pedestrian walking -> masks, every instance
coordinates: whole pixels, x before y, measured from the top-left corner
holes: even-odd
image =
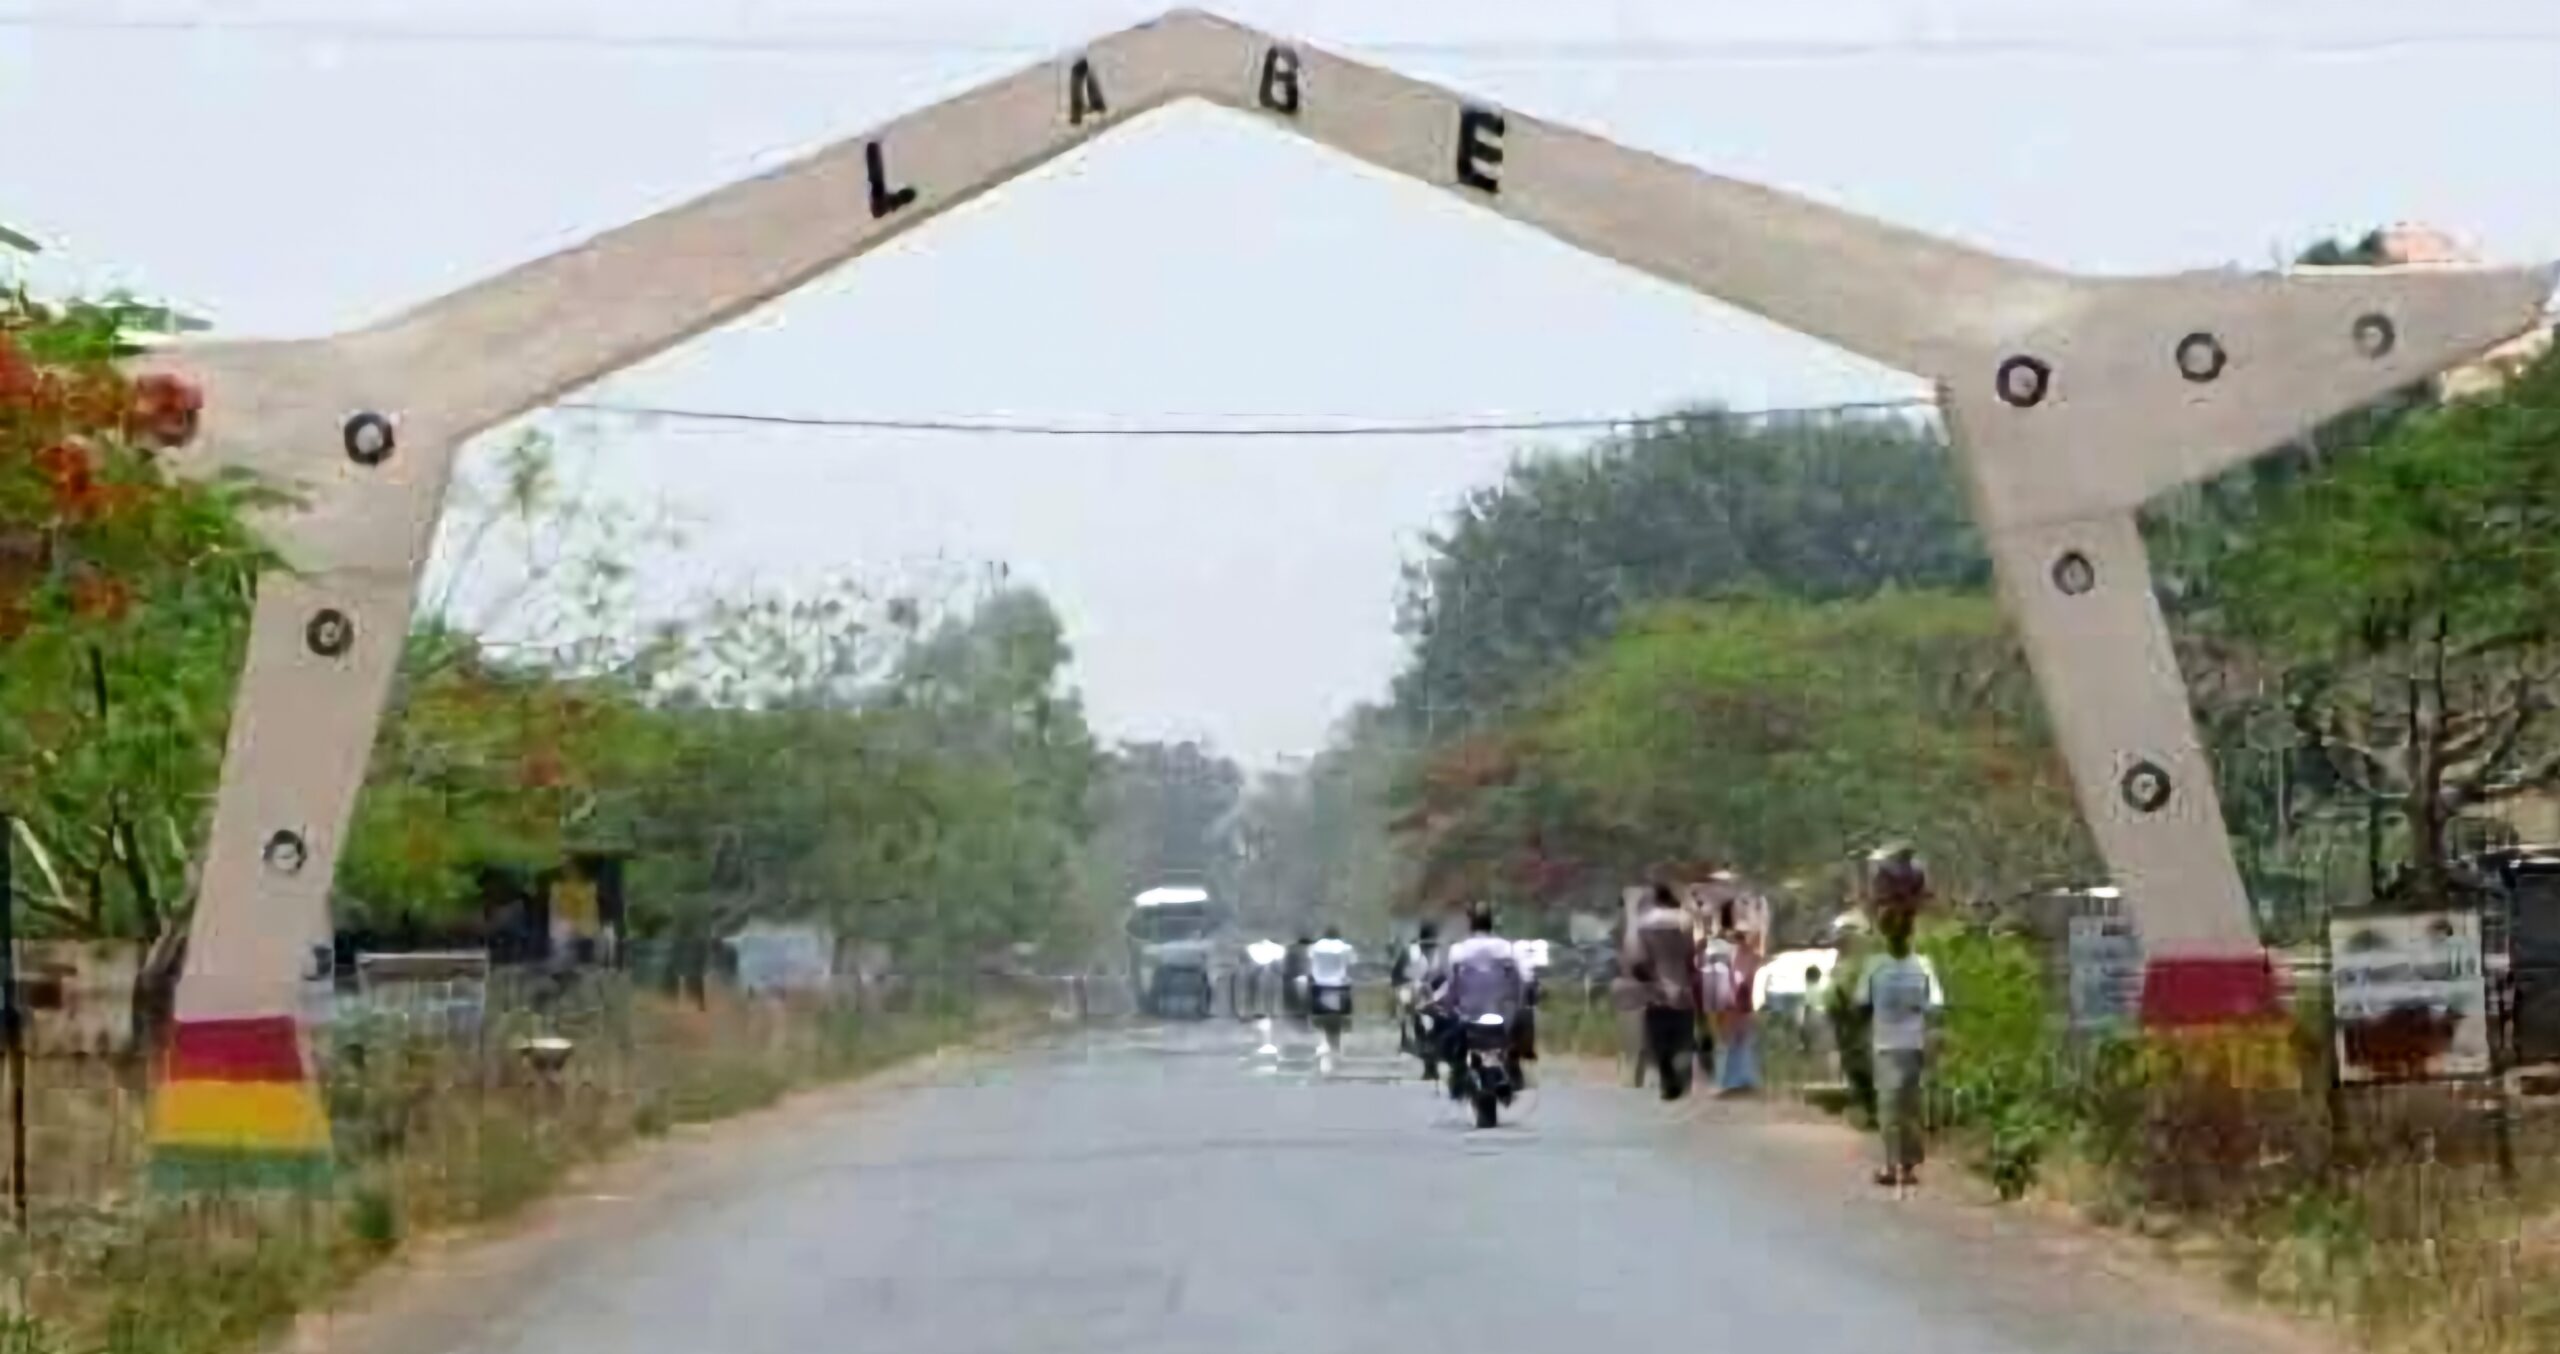
[[[1622,953],[1608,986],[1609,1000],[1616,1023],[1622,1059],[1629,1069],[1630,1084],[1639,1090],[1646,1084],[1649,1062],[1649,1050],[1646,1030],[1651,978],[1649,966],[1640,961],[1629,961]],[[1631,939],[1622,951],[1632,945]]]
[[[1309,956],[1314,944],[1313,935],[1301,932],[1285,953],[1282,964],[1283,1005],[1293,1025],[1302,1028],[1307,1027],[1311,1017],[1309,966]]]
[[[1937,973],[1927,957],[1914,953],[1911,945],[1917,902],[1896,902],[1881,909],[1878,921],[1885,952],[1866,965],[1859,1004],[1868,1013],[1879,1132],[1884,1160],[1876,1182],[1904,1191],[1915,1185],[1924,1154],[1925,1079],[1934,1028],[1944,1009],[1945,997]]]
[[[1693,919],[1668,884],[1657,884],[1630,929],[1628,961],[1647,986],[1644,1025],[1646,1053],[1665,1102],[1682,1099],[1688,1091],[1699,1036],[1698,961]]]
[[[1759,961],[1756,942],[1748,932],[1735,927],[1711,943],[1702,971],[1701,991],[1713,1033],[1718,1096],[1750,1095],[1759,1089],[1758,1046],[1753,994]]]
[[[1340,937],[1337,928],[1326,926],[1321,938],[1309,947],[1307,960],[1310,1014],[1317,1032],[1319,1072],[1328,1076],[1333,1072],[1353,1013],[1352,968],[1356,961],[1356,949]]]

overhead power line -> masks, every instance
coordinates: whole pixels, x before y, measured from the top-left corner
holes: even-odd
[[[991,437],[1174,438],[1445,437],[1534,433],[1636,431],[1723,419],[1746,420],[1868,413],[1907,412],[1934,408],[1934,401],[1918,396],[1809,405],[1744,409],[1702,408],[1692,412],[1637,416],[1471,417],[1410,421],[1385,421],[1322,417],[1239,419],[1232,421],[1078,421],[812,415],[659,406],[616,402],[567,402],[559,409],[640,420]]]
[[[2560,47],[2560,29],[2517,28],[2501,30],[2314,35],[2148,35],[2064,37],[1922,36],[1863,39],[1595,39],[1386,40],[1343,44],[1349,50],[1390,56],[1547,65],[1708,64],[1926,58],[2114,57],[2133,55],[2266,55],[2292,57],[2370,57],[2430,49],[2512,50]],[[0,13],[0,29],[128,34],[225,35],[353,44],[559,47],[739,55],[1049,55],[1072,45],[1072,41],[998,40],[937,35],[646,31],[624,32],[526,27],[444,27],[325,19]]]

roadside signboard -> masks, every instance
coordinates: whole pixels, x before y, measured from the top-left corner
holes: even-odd
[[[725,939],[735,957],[738,985],[747,994],[760,996],[793,993],[825,993],[833,988],[836,939],[832,931],[818,925],[756,922]]]
[[[2131,1028],[2139,1019],[2144,970],[2143,950],[2132,919],[2113,906],[2091,907],[2069,917],[2066,946],[2070,1021],[2074,1032],[2096,1034]]]
[[[2489,1077],[2494,1067],[2479,915],[2466,911],[2332,919],[2331,928],[2331,982],[2340,1080],[2349,1083],[2407,1082]]]

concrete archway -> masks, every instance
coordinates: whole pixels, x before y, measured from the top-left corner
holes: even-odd
[[[2532,326],[2553,287],[2553,269],[2467,268],[2102,279],[2057,272],[1713,174],[1187,9],[1175,12],[369,327],[323,340],[179,346],[151,360],[203,383],[212,397],[192,465],[244,467],[300,489],[307,506],[271,525],[295,570],[262,579],[177,1005],[178,1026],[153,1119],[158,1158],[182,1178],[195,1167],[301,1170],[327,1158],[327,1132],[295,1025],[300,975],[329,933],[328,892],[458,448],[467,438],[765,303],[986,190],[1169,102],[1206,99],[1452,194],[1577,246],[1936,383],[2009,611],[2024,637],[2087,820],[2151,950],[2145,1016],[2159,1025],[2210,1023],[2268,1013],[2275,999],[2133,516],[2151,495],[2241,461],[2332,414],[2447,368]]]

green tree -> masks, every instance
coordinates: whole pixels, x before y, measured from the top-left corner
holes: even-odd
[[[1036,593],[1006,588],[928,626],[905,598],[869,606],[846,594],[730,607],[716,633],[695,646],[702,657],[658,711],[671,751],[666,772],[642,790],[634,830],[649,859],[650,930],[698,943],[752,917],[825,921],[847,939],[886,945],[912,966],[961,963],[1017,942],[1070,950],[1091,943],[1092,920],[1079,911],[1077,855],[1092,826],[1088,811],[1096,758],[1078,703],[1061,685],[1069,653],[1053,610]]]
[[[2547,356],[2495,394],[2409,415],[2378,443],[2286,494],[2218,567],[2229,626],[2297,665],[2288,683],[2288,705],[2304,742],[2326,755],[2349,794],[2395,805],[2410,827],[2414,892],[2421,900],[2442,901],[2450,890],[2448,827],[2464,810],[2547,785],[2560,775],[2560,750],[2553,737],[2553,681],[2560,671],[2560,417],[2560,356]]]
[[[1925,842],[1945,888],[1980,897],[2070,876],[2089,860],[2065,777],[2044,736],[2024,662],[1992,601],[1970,596],[1889,594],[1865,601],[1822,605],[1759,603],[1675,606],[1650,614],[1576,670],[1558,689],[1544,732],[1566,780],[1635,860],[1719,860],[1772,880],[1821,866],[1889,836]]]
[[[2337,865],[2364,858],[2373,847],[2362,810],[2384,807],[2343,785],[2329,757],[2301,736],[2293,710],[2309,693],[2297,690],[2296,656],[2265,644],[2252,627],[2232,624],[2224,612],[2239,575],[2224,565],[2319,476],[2351,462],[2437,401],[2433,383],[2419,381],[2340,415],[2212,479],[2169,492],[2144,509],[2143,526],[2159,594],[2189,683],[2200,735],[2212,756],[2224,815],[2263,925],[2282,930],[2317,923],[2343,879]],[[2393,263],[2384,233],[2377,230],[2355,239],[2323,238],[2300,252],[2294,262],[2303,267],[2379,267]]]
[[[1418,911],[1451,911],[1477,901],[1492,901],[1508,910],[1547,909],[1575,901],[1592,902],[1633,877],[1625,872],[1649,864],[1641,848],[1601,815],[1583,786],[1565,775],[1551,730],[1526,713],[1513,721],[1484,727],[1436,745],[1398,780],[1392,826],[1411,861],[1409,904]]]
[[[1991,599],[1972,595],[1888,593],[1860,601],[1814,604],[1765,600],[1670,604],[1648,610],[1552,684],[1535,711],[1447,746],[1426,765],[1405,826],[1414,836],[1425,894],[1439,901],[1469,894],[1606,907],[1619,887],[1658,868],[1716,863],[1771,881],[1815,873],[1887,836],[1925,842],[1943,887],[1956,896],[1993,897],[2078,876],[2093,863],[2062,769],[2046,739],[2025,663]]]
[[[1607,637],[1624,615],[1649,602],[1763,591],[1816,600],[1861,596],[1884,586],[1969,588],[1989,576],[1942,438],[1924,422],[1897,416],[1759,418],[1707,409],[1604,441],[1579,455],[1534,457],[1517,465],[1501,485],[1472,495],[1408,574],[1401,626],[1414,647],[1412,661],[1396,687],[1398,712],[1417,729],[1444,733],[1535,695],[1541,680]]]
[[[344,914],[448,922],[476,902],[475,875],[485,868],[542,869],[581,845],[630,848],[634,934],[671,943],[683,968],[699,974],[719,936],[752,919],[823,921],[848,940],[890,945],[907,964],[961,963],[1018,940],[1055,944],[1088,929],[1075,910],[1075,854],[1090,827],[1091,736],[1063,676],[1070,654],[1055,611],[1028,589],[995,587],[961,603],[878,593],[849,580],[717,597],[684,613],[644,621],[633,558],[676,541],[665,527],[575,488],[556,446],[537,434],[508,445],[467,480],[443,532],[434,588],[411,637],[341,873]]]
[[[36,931],[141,943],[144,979],[135,1000],[138,1031],[148,1042],[178,966],[194,893],[186,863],[210,798],[248,618],[251,579],[272,560],[247,518],[280,497],[243,479],[187,480],[169,474],[162,455],[194,437],[201,395],[170,376],[126,377],[115,364],[137,352],[130,337],[164,312],[126,300],[48,305],[11,286],[0,290],[0,809],[15,816],[15,901]]]
[[[1242,798],[1245,775],[1236,763],[1203,743],[1188,740],[1173,742],[1138,741],[1120,744],[1106,756],[1099,810],[1104,823],[1098,842],[1113,851],[1113,887],[1125,898],[1169,875],[1211,876],[1223,867],[1228,849],[1223,828]]]
[[[2432,385],[2421,381],[2329,419],[2299,436],[2213,478],[2169,493],[2144,510],[2144,525],[2158,590],[2173,621],[2210,612],[2218,561],[2251,534],[2260,517],[2327,466],[2376,443],[2409,415],[2434,404]],[[2300,267],[2379,267],[2389,263],[2383,232],[2375,230],[2351,242],[2330,236],[2298,252],[2294,263]]]
[[[698,619],[637,626],[636,556],[679,543],[669,530],[571,482],[559,444],[539,430],[524,433],[466,468],[450,496],[428,587],[409,634],[340,865],[336,906],[343,921],[440,924],[475,899],[475,876],[488,867],[532,872],[558,864],[572,845],[629,844],[631,797],[668,753],[667,739],[648,709],[654,690],[707,627]]]

